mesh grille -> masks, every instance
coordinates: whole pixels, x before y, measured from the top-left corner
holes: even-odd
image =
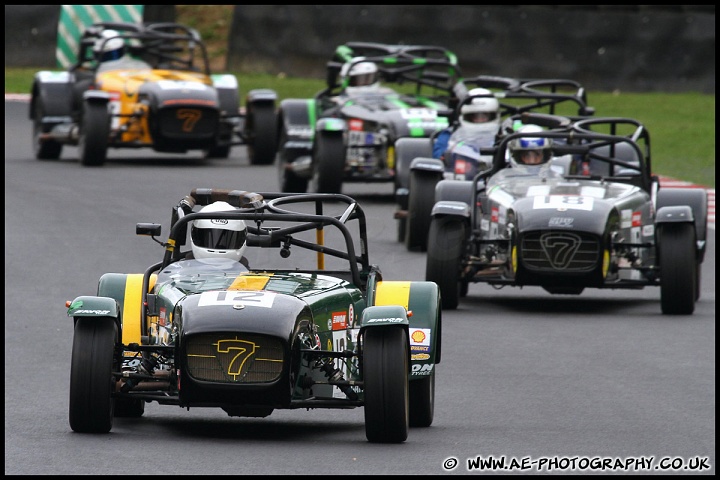
[[[187,344],[187,362],[190,376],[198,380],[236,384],[273,382],[280,377],[283,367],[284,360],[282,343],[278,339],[259,335],[231,334],[204,334],[190,337]]]
[[[593,234],[559,231],[544,231],[542,232],[530,232],[524,235],[521,241],[521,257],[522,265],[527,269],[532,271],[553,272],[588,272],[597,267],[600,256],[600,240]]]
[[[215,135],[218,130],[219,120],[219,114],[217,110],[213,109],[180,107],[178,108],[163,108],[160,112],[160,116],[158,124],[163,137],[171,138],[186,139],[211,138]]]

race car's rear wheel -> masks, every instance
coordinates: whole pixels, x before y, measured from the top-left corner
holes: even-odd
[[[47,133],[50,129],[43,126],[42,119],[45,114],[45,108],[42,99],[38,97],[35,101],[34,109],[33,128],[33,147],[36,159],[41,160],[54,160],[59,159],[62,151],[63,145],[55,140],[41,140],[42,134]]]
[[[429,229],[426,268],[426,280],[435,282],[439,287],[441,293],[443,309],[457,309],[463,286],[460,277],[460,268],[466,240],[466,224],[462,219],[453,217],[435,217],[431,220]]]
[[[110,117],[107,104],[103,102],[95,101],[85,101],[78,147],[81,164],[85,166],[99,166],[103,165],[106,159],[109,140],[110,126]]]
[[[435,201],[435,186],[443,177],[436,172],[431,172],[416,170],[412,170],[410,174],[409,187],[408,214],[406,220],[406,236],[405,240],[406,248],[411,251],[416,250],[423,252],[427,250],[427,241],[432,209]]]
[[[428,427],[432,424],[434,415],[435,379],[434,371],[431,375],[423,377],[418,380],[414,380],[409,383],[409,388],[410,402],[409,423],[410,427]]]
[[[115,417],[134,418],[140,417],[144,414],[145,404],[145,400],[133,399],[119,399],[115,399],[114,414]]]
[[[664,224],[660,226],[658,242],[660,267],[661,271],[660,285],[661,289],[661,306],[663,314],[689,315],[693,313],[697,295],[698,269],[699,265],[696,258],[695,232],[694,225],[687,223],[679,224]]]
[[[314,174],[315,190],[318,193],[341,193],[346,158],[346,154],[342,132],[322,132],[316,137],[315,164],[315,170]]]
[[[108,433],[112,428],[114,404],[112,395],[114,384],[112,373],[114,358],[114,348],[117,337],[117,327],[114,319],[92,317],[94,318],[78,318],[75,322],[70,377],[69,423],[73,431],[84,433]]]
[[[266,105],[261,105],[252,105],[252,118],[249,126],[250,130],[250,138],[252,139],[247,148],[250,164],[255,165],[270,165],[274,162],[277,149],[277,116],[274,105],[270,104]]]
[[[364,335],[363,358],[362,357],[365,403],[364,407],[366,435],[368,441],[378,443],[398,443],[407,440],[409,425],[409,388],[408,381],[409,343],[405,329],[398,327],[373,327],[366,330]]]
[[[231,147],[228,145],[224,145],[222,146],[216,146],[204,151],[204,157],[210,159],[225,159],[229,157]]]
[[[288,140],[287,131],[283,128],[280,134],[279,146],[279,150],[277,154],[277,159],[278,179],[281,193],[303,193],[307,192],[308,184],[308,179],[299,176],[292,171],[290,164],[298,158],[294,156],[291,156],[289,151],[284,147]]]

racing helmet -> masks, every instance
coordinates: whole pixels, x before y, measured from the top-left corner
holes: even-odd
[[[550,161],[552,154],[552,139],[548,138],[532,137],[521,137],[511,140],[508,145],[509,161],[513,168],[538,169]],[[532,133],[543,132],[542,128],[536,125],[526,125],[518,129],[517,133]]]
[[[358,63],[349,62],[344,64],[341,70],[341,78],[344,86],[348,91],[359,90],[359,91],[376,88],[379,84],[378,79],[379,74],[377,66],[374,62],[362,61]]]
[[[102,31],[99,37],[95,42],[93,49],[95,55],[99,62],[104,62],[121,58],[125,52],[125,43],[116,30],[108,29]]]
[[[244,220],[212,219],[201,219],[192,221],[190,236],[192,252],[195,259],[211,259],[222,258],[240,261],[246,248],[247,228]],[[238,210],[226,202],[218,201],[199,209],[199,213],[206,213],[230,211]]]
[[[500,127],[499,102],[495,97],[476,97],[461,107],[460,118],[460,126],[464,129],[475,132],[487,132],[496,133]],[[484,88],[473,88],[468,93],[469,96],[478,95],[492,95],[491,91]]]

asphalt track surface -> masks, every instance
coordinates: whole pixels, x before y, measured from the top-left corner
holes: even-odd
[[[38,161],[33,158],[26,102],[5,103],[5,473],[21,475],[268,474],[342,475],[347,474],[487,474],[488,470],[472,464],[475,459],[516,460],[518,465],[494,473],[625,474],[634,473],[715,474],[715,229],[709,231],[700,299],[692,316],[662,316],[659,289],[585,291],[579,296],[553,296],[538,288],[495,290],[484,284],[473,284],[457,310],[443,312],[443,361],[437,368],[435,421],[429,429],[412,429],[407,442],[397,445],[373,445],[365,440],[363,409],[277,411],[263,419],[228,417],[221,409],[190,409],[149,404],[141,419],[117,419],[110,435],[84,435],[71,432],[67,417],[72,325],[64,304],[79,295],[94,295],[99,277],[106,272],[138,273],[158,260],[163,250],[148,238],[134,235],[137,222],[159,222],[166,231],[172,206],[195,186],[270,191],[277,189],[275,166],[249,166],[244,147],[235,148],[228,160],[202,161],[197,155],[169,156],[141,150],[115,150],[102,168],[81,168],[74,148],[67,148],[60,161]],[[390,185],[349,185],[346,191],[357,198],[368,215],[369,255],[389,280],[423,280],[425,254],[407,251],[397,241]]]

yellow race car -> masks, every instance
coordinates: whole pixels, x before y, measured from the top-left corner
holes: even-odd
[[[108,148],[151,148],[157,152],[178,153],[199,150],[208,158],[227,158],[233,145],[247,145],[251,164],[270,164],[274,161],[276,146],[276,94],[270,90],[258,89],[247,93],[245,114],[240,111],[240,95],[237,78],[230,74],[212,74],[204,44],[196,30],[177,23],[136,24],[132,23],[100,22],[87,28],[80,39],[77,61],[66,71],[40,71],[35,74],[31,92],[30,117],[33,122],[33,144],[36,158],[43,160],[59,159],[64,145],[78,146],[81,165],[100,166],[106,161]]]

